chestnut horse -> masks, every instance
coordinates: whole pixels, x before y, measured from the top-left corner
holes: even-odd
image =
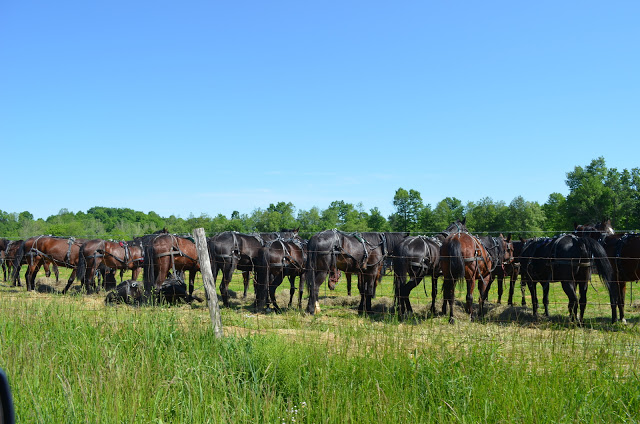
[[[315,314],[319,293],[319,288],[326,279],[330,272],[334,272],[338,269],[347,272],[356,273],[360,276],[358,286],[361,298],[358,309],[360,313],[371,312],[371,303],[382,267],[382,263],[385,258],[409,234],[405,233],[384,233],[380,232],[346,233],[335,229],[320,232],[312,236],[308,244],[308,252],[306,268],[306,280],[309,291],[309,299],[306,311],[311,314]]]
[[[483,308],[487,295],[488,286],[492,272],[498,267],[511,261],[513,252],[513,245],[509,235],[506,239],[501,235],[494,237],[485,236],[477,237],[467,233],[454,233],[445,239],[440,250],[440,264],[444,278],[443,291],[445,300],[449,305],[449,322],[454,324],[453,311],[453,305],[455,294],[455,281],[467,280],[466,311],[472,319],[473,292],[477,281],[480,294],[479,299],[479,311],[478,316],[482,317],[484,313]]]
[[[178,236],[170,234],[153,234],[141,238],[144,256],[143,259],[143,278],[146,292],[150,292],[153,290],[159,291],[171,271],[173,278],[178,278],[178,273],[183,273],[189,270],[189,295],[193,295],[195,275],[200,269],[198,261],[198,256],[195,244],[190,238]]]
[[[64,266],[73,270],[65,288],[62,290],[65,294],[75,279],[80,247],[87,240],[81,239],[47,236],[37,236],[28,239],[21,243],[14,259],[14,272],[13,277],[15,281],[19,272],[22,261],[25,260],[28,267],[25,277],[28,291],[35,289],[35,281],[36,275],[41,266],[45,265],[50,262],[58,266]]]
[[[96,273],[100,266],[102,264],[108,268],[121,271],[121,280],[125,270],[132,270],[132,280],[137,280],[143,260],[143,253],[140,241],[107,241],[100,239],[92,239],[83,244],[80,250],[80,255],[78,263],[77,275],[83,284],[89,284],[94,287],[94,281]]]

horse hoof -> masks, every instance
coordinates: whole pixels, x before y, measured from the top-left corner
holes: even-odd
[[[454,323],[455,325],[455,319],[452,317],[450,317],[449,322],[449,324],[453,325]]]
[[[628,324],[627,323],[627,320],[623,318],[623,319],[620,320],[620,322],[624,325]]]

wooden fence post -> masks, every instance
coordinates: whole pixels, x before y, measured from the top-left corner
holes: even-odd
[[[196,228],[193,233],[198,255],[200,268],[209,309],[214,331],[216,338],[220,338],[224,335],[222,327],[220,310],[218,304],[218,300],[215,287],[214,280],[211,268],[210,259],[204,228]]]

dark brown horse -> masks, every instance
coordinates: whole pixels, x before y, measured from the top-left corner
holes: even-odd
[[[527,240],[524,239],[513,241],[513,260],[504,264],[502,267],[496,267],[491,276],[489,286],[490,287],[494,279],[497,279],[498,287],[498,298],[497,303],[500,304],[502,296],[504,292],[504,282],[508,276],[509,282],[508,305],[513,305],[513,298],[515,286],[520,270],[520,266],[519,257]],[[525,290],[526,285],[521,282],[521,305],[526,307]]]
[[[393,252],[393,261],[395,296],[399,306],[398,311],[399,315],[411,314],[413,311],[410,301],[409,296],[412,290],[427,276],[431,276],[432,283],[437,280],[437,276],[440,270],[439,266],[441,242],[434,237],[420,236],[409,236],[396,246]],[[435,304],[436,290],[432,289],[432,302],[431,311],[435,314]],[[407,277],[410,279],[407,283]]]
[[[94,239],[88,241],[81,246],[78,264],[77,274],[82,283],[94,287],[94,280],[96,273],[99,269],[101,264],[110,269],[121,271],[121,279],[125,270],[132,270],[132,280],[137,280],[143,261],[143,253],[140,241],[107,241],[100,239]]]
[[[618,301],[611,303],[612,313],[612,322],[617,322],[619,312],[619,318],[622,323],[626,323],[624,316],[624,311],[626,292],[626,284],[629,282],[640,280],[640,234],[634,233],[615,233],[612,227],[610,220],[606,220],[594,225],[575,225],[577,235],[584,235],[598,240],[605,250],[611,264],[613,271],[613,277],[610,283],[610,289],[616,292],[612,298]]]
[[[477,237],[467,233],[455,233],[446,238],[440,250],[440,264],[444,277],[443,292],[450,309],[449,313],[450,323],[454,323],[453,312],[453,304],[455,293],[455,281],[466,280],[467,290],[465,310],[473,318],[472,310],[473,292],[477,281],[480,294],[479,299],[479,317],[484,316],[483,305],[486,298],[490,277],[495,268],[511,260],[513,251],[513,246],[510,240],[510,236],[506,239],[501,235],[497,237]]]
[[[299,276],[300,286],[298,301],[298,309],[301,305],[303,292],[302,288],[307,252],[307,241],[297,238],[287,239],[280,238],[266,243],[260,250],[255,264],[256,284],[256,309],[262,310],[271,302],[276,312],[281,311],[276,302],[275,291],[282,282],[285,276],[289,278],[290,284],[290,297],[288,307],[291,307],[292,302],[295,291],[295,279]]]
[[[225,307],[230,307],[228,287],[231,281],[235,269],[242,271],[244,282],[244,294],[246,298],[250,272],[254,271],[254,264],[258,257],[259,252],[266,242],[280,238],[289,239],[297,236],[299,229],[284,229],[279,232],[246,234],[233,231],[225,231],[207,239],[212,271],[215,283],[219,271],[222,271],[222,281],[220,285],[220,294]]]
[[[198,261],[198,256],[195,244],[190,238],[182,237],[170,234],[154,234],[142,238],[141,242],[144,254],[143,263],[144,281],[145,291],[150,292],[153,290],[159,291],[171,272],[174,279],[177,278],[179,274],[189,270],[189,295],[193,295],[195,275],[200,269]]]
[[[408,235],[404,233],[380,233],[376,232],[354,233],[347,233],[333,229],[320,232],[312,236],[308,244],[308,254],[306,268],[306,280],[309,291],[308,313],[314,314],[316,310],[320,287],[330,273],[337,269],[347,272],[355,273],[360,275],[358,286],[361,298],[358,311],[362,313],[371,311],[371,303],[382,267],[383,259]]]
[[[87,240],[83,239],[68,238],[49,236],[37,236],[28,239],[21,243],[14,259],[14,281],[16,278],[23,260],[25,260],[28,267],[25,277],[28,291],[35,289],[35,281],[36,275],[41,266],[45,265],[50,262],[58,266],[62,266],[73,269],[71,275],[63,292],[65,294],[75,279],[80,247]]]

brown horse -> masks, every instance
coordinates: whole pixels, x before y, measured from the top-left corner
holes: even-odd
[[[466,311],[473,320],[472,308],[474,287],[477,280],[480,294],[479,299],[479,311],[478,316],[482,317],[484,313],[483,306],[487,296],[487,290],[491,275],[495,268],[511,260],[513,251],[513,246],[509,236],[506,240],[502,235],[498,237],[477,237],[467,233],[455,233],[446,238],[440,250],[440,265],[444,278],[443,292],[445,299],[449,304],[449,322],[454,324],[453,311],[453,304],[455,293],[455,281],[467,280]]]
[[[83,239],[68,238],[49,236],[37,236],[28,239],[21,243],[14,259],[14,280],[17,280],[17,274],[24,259],[28,267],[25,277],[28,291],[35,289],[35,281],[36,275],[41,266],[45,265],[49,262],[59,266],[64,266],[73,270],[65,288],[63,294],[67,291],[75,279],[80,247],[87,240]]]
[[[121,271],[121,279],[125,270],[132,270],[132,280],[137,280],[142,265],[143,257],[142,247],[139,241],[107,241],[100,239],[94,239],[88,241],[81,246],[78,264],[77,274],[82,283],[86,285],[95,286],[94,281],[96,273],[102,263],[107,268]]]
[[[292,302],[295,291],[295,278],[299,276],[300,286],[298,301],[298,308],[301,308],[302,296],[302,288],[307,252],[307,241],[297,238],[285,239],[281,238],[267,242],[260,250],[254,266],[256,277],[256,310],[262,310],[271,302],[276,312],[282,311],[276,303],[275,291],[282,282],[285,276],[289,276],[290,286],[290,297],[288,307],[291,307]]]
[[[195,275],[200,269],[198,261],[198,256],[195,244],[191,239],[170,234],[155,234],[141,238],[142,247],[144,252],[143,259],[143,278],[145,287],[145,291],[149,292],[153,290],[159,291],[171,271],[173,278],[178,278],[178,273],[183,273],[189,270],[189,295],[193,295]]]
[[[361,298],[358,309],[359,313],[372,312],[371,303],[382,268],[383,259],[409,234],[405,233],[385,233],[379,232],[347,233],[333,229],[320,232],[312,236],[308,244],[308,254],[306,268],[306,280],[309,290],[308,313],[314,314],[316,310],[320,287],[326,279],[330,272],[336,273],[336,269],[360,275],[358,286]]]

